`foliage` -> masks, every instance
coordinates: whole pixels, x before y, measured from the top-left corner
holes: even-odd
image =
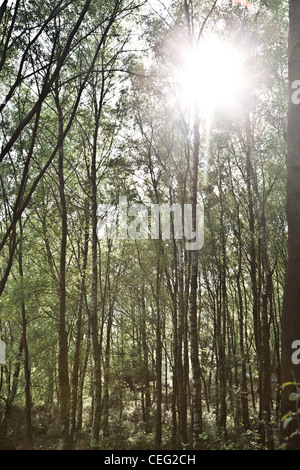
[[[256,14],[230,2],[211,10],[212,2],[158,2],[153,12],[148,2],[116,1],[35,2],[10,5],[3,16],[0,68],[7,101],[1,106],[0,247],[0,334],[7,346],[7,361],[0,374],[1,414],[4,424],[3,436],[13,436],[9,445],[26,449],[30,415],[35,448],[61,448],[65,445],[61,420],[62,398],[66,398],[68,419],[73,425],[72,447],[80,449],[192,449],[194,444],[194,400],[200,396],[203,424],[200,443],[202,450],[270,449],[278,444],[281,321],[287,252],[286,189],[287,68],[287,2],[256,1]],[[223,42],[231,41],[246,53],[245,64],[250,87],[244,84],[236,103],[215,109],[209,120],[204,112],[200,120],[198,197],[205,207],[205,245],[197,256],[196,327],[191,328],[191,277],[194,255],[184,248],[185,244],[171,233],[170,240],[95,239],[95,204],[117,205],[120,197],[126,196],[129,204],[190,204],[194,179],[193,159],[197,152],[194,115],[186,102],[182,102],[178,77],[183,52],[189,43],[191,30],[196,38],[203,24],[204,37],[217,34]],[[283,428],[299,423],[298,390],[289,396],[296,408],[282,418]],[[200,377],[196,397],[191,344],[196,345]],[[94,435],[96,401],[100,401],[100,435]],[[66,359],[65,384],[60,367],[62,355]],[[26,362],[24,346],[29,345]]]

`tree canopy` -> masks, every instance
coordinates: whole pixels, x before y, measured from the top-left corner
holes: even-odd
[[[204,450],[300,449],[299,434],[300,338],[299,205],[299,83],[299,6],[297,1],[179,0],[34,0],[4,0],[0,7],[0,360],[0,449]]]

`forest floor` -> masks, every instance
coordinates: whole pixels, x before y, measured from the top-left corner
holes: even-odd
[[[94,450],[155,450],[155,437],[154,432],[145,433],[143,422],[135,411],[130,415],[124,412],[122,417],[113,414],[110,421],[110,437],[101,439],[100,443]],[[60,433],[57,413],[44,406],[33,406],[32,419],[34,450],[61,450]],[[215,426],[212,421],[205,426],[208,430],[203,436],[203,450],[262,450],[263,448],[259,443],[258,431],[254,428],[250,430],[243,430],[239,432],[229,429],[226,439],[217,434]],[[25,409],[14,405],[9,418],[6,443],[1,442],[0,435],[0,450],[27,450],[25,418]],[[86,409],[83,419],[83,427],[77,437],[75,450],[91,450],[90,441],[90,412]],[[172,449],[171,439],[171,419],[166,413],[163,425],[163,436],[169,436],[169,440],[163,442],[163,448],[167,450]],[[275,435],[275,448],[279,447]],[[188,446],[183,446],[180,450],[188,449]],[[2,411],[0,406],[0,417]]]
[[[137,450],[150,449],[154,450],[154,433],[145,433],[143,429],[143,424],[137,415],[129,416],[125,412],[122,419],[113,416],[110,422],[110,438],[102,438],[97,450]],[[61,450],[59,418],[57,412],[40,405],[32,408],[32,423],[34,442],[34,448],[37,450]],[[25,408],[14,406],[9,416],[6,441],[3,445],[0,435],[0,450],[27,450],[26,428],[26,424]],[[83,418],[83,429],[78,433],[76,443],[76,450],[87,450],[91,449],[90,442],[90,434],[91,426],[90,419],[91,413],[86,408]],[[3,411],[0,406],[0,417]]]

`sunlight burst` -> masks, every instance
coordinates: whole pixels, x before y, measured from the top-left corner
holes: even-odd
[[[245,78],[243,68],[243,58],[238,49],[233,47],[228,43],[219,39],[210,39],[201,43],[198,47],[185,53],[181,65],[178,79],[181,97],[181,100],[188,106],[198,105],[203,110],[209,112],[219,106],[230,106],[234,104],[238,98],[240,92],[245,85]]]

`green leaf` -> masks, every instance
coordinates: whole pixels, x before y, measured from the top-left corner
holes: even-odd
[[[300,394],[298,393],[292,392],[289,396],[289,400],[291,401],[295,401],[300,399]]]
[[[290,417],[291,417],[291,412],[288,413],[282,417],[281,421],[284,422],[285,420],[286,419]]]
[[[297,435],[299,435],[299,430],[297,430],[293,432],[289,437],[289,439],[291,439]]]
[[[288,425],[293,419],[294,418],[289,417],[285,419],[283,423],[283,429],[286,429]]]

